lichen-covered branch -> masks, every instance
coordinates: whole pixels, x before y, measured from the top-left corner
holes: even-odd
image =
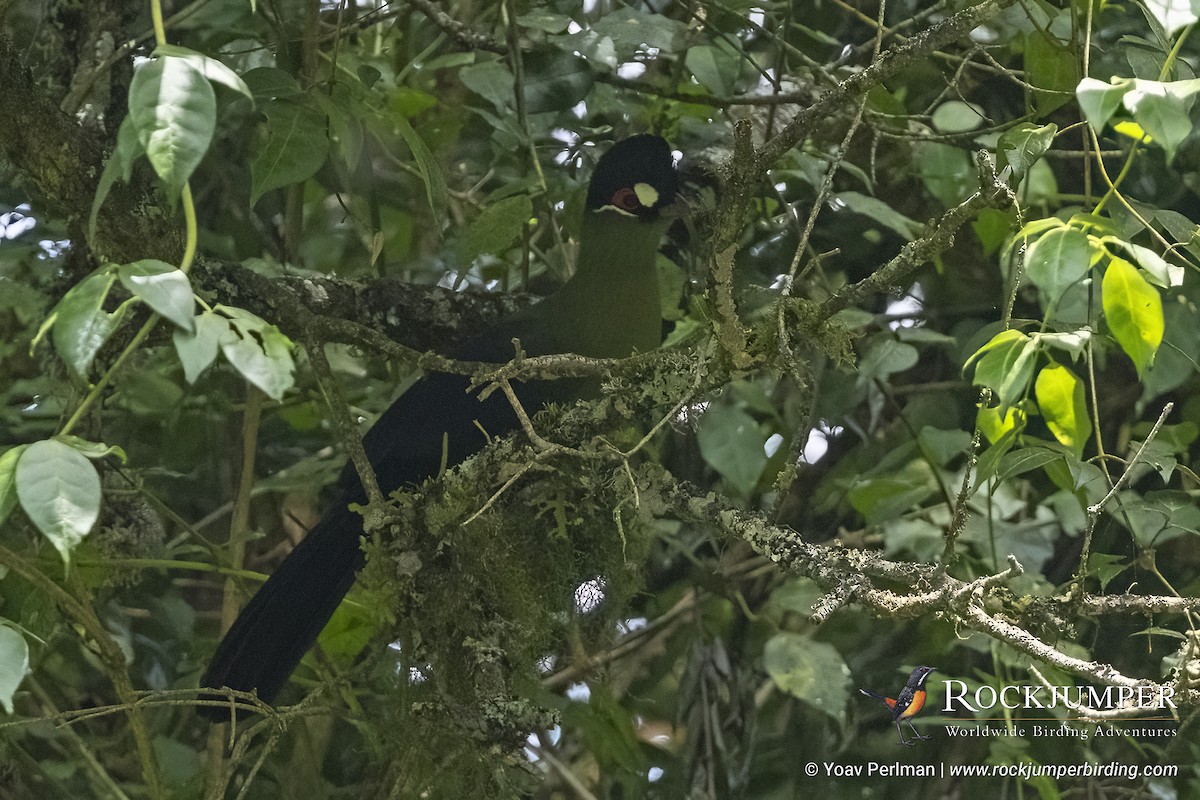
[[[1177,704],[1200,702],[1200,694],[1187,689],[1125,675],[1112,665],[1066,655],[1023,628],[984,608],[990,592],[1024,571],[1011,555],[1008,570],[967,582],[945,574],[932,565],[889,561],[869,551],[815,545],[805,541],[794,531],[774,525],[759,514],[740,509],[713,493],[702,495],[658,468],[644,467],[640,474],[642,497],[658,497],[663,511],[747,541],[755,550],[777,564],[783,571],[812,579],[828,593],[814,607],[814,621],[820,622],[833,611],[854,602],[876,615],[893,619],[938,613],[955,619],[962,625],[1003,642],[1037,660],[1104,685],[1141,689],[1155,695],[1170,688]],[[876,579],[911,587],[910,593],[876,587]]]

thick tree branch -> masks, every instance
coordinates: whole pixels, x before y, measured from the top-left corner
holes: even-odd
[[[0,33],[0,120],[0,155],[21,173],[29,190],[77,225],[89,214],[105,155],[103,144],[67,114],[36,84],[19,48],[7,35]],[[117,183],[101,210],[95,239],[89,243],[92,250],[113,261],[131,261],[142,258],[156,258],[175,264],[183,250],[180,227],[158,212],[146,209],[146,199],[155,196],[150,183],[137,180],[137,170],[133,184]]]
[[[815,545],[803,540],[795,531],[774,525],[757,513],[746,511],[711,493],[702,495],[655,466],[641,470],[642,496],[659,497],[666,505],[665,511],[685,520],[710,526],[745,541],[787,573],[809,577],[831,595],[814,606],[814,621],[819,622],[832,610],[856,602],[873,614],[892,619],[939,613],[951,616],[964,625],[1006,643],[1026,655],[1102,685],[1140,689],[1151,695],[1173,691],[1177,705],[1200,703],[1200,693],[1183,687],[1127,676],[1110,664],[1085,660],[1066,655],[1023,628],[985,609],[988,592],[1024,571],[1011,555],[1008,570],[968,582],[947,575],[931,565],[888,561],[869,551]],[[910,594],[876,587],[876,579],[912,587]]]

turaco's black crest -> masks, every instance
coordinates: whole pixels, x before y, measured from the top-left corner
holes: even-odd
[[[623,214],[647,220],[656,220],[662,208],[674,202],[679,189],[678,180],[673,164],[673,155],[665,139],[652,134],[640,134],[615,143],[598,161],[589,185],[586,208],[590,211],[611,209]]]

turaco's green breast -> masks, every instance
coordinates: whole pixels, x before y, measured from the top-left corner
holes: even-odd
[[[661,311],[656,264],[657,250],[662,237],[676,215],[678,184],[671,151],[664,139],[648,133],[621,140],[600,158],[589,185],[574,276],[557,292],[498,326],[501,338],[509,331],[521,338],[522,348],[529,354],[572,353],[592,357],[622,357],[656,348],[661,338]]]

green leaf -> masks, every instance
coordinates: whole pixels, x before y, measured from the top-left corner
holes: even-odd
[[[1169,483],[1179,463],[1170,444],[1156,440],[1145,443],[1134,440],[1130,442],[1130,459],[1134,453],[1140,452],[1140,456],[1136,464],[1131,467],[1131,474],[1129,478],[1129,483],[1133,484],[1141,480],[1144,474],[1149,471],[1157,472],[1164,485]]]
[[[186,331],[194,330],[193,314],[195,305],[194,296],[189,279],[183,272],[172,265],[155,259],[145,259],[118,266],[118,275],[125,288],[145,302],[154,311]]]
[[[1168,161],[1172,160],[1177,149],[1193,130],[1190,114],[1195,87],[1192,80],[1169,83],[1141,80],[1135,80],[1133,89],[1124,95],[1123,102],[1138,124],[1166,154]]]
[[[976,104],[971,104],[958,100],[952,100],[938,106],[934,111],[931,118],[931,123],[935,130],[944,133],[963,133],[974,129],[983,124],[986,118],[983,108]]]
[[[118,391],[113,401],[113,405],[138,416],[163,416],[171,413],[184,398],[185,392],[172,377],[154,369],[142,369],[123,375]]]
[[[102,308],[117,275],[102,267],[70,289],[58,304],[52,314],[53,321],[52,338],[56,351],[74,374],[80,377],[84,377],[95,356],[116,328],[122,316],[120,312],[110,314]]]
[[[1026,420],[1025,412],[1019,408],[1009,407],[1002,414],[998,407],[980,407],[977,413],[976,425],[987,441],[993,444],[998,444],[1002,438],[1013,431],[1020,432],[1024,427]]]
[[[732,95],[744,56],[730,48],[716,45],[698,45],[687,48],[685,59],[685,65],[700,83],[716,96],[725,97]]]
[[[18,501],[16,492],[15,471],[18,460],[28,445],[22,444],[6,450],[0,457],[0,524],[6,519]]]
[[[34,524],[51,542],[65,561],[69,565],[71,552],[90,531],[98,518],[102,500],[101,481],[92,463],[76,449],[62,442],[51,439],[32,443],[21,455],[16,465],[16,489],[22,508]]]
[[[1147,282],[1133,265],[1121,258],[1113,258],[1106,269],[1102,285],[1103,307],[1108,326],[1114,337],[1136,366],[1140,377],[1151,364],[1164,334],[1164,317],[1160,293]]]
[[[824,593],[820,586],[809,578],[797,576],[788,578],[771,590],[769,600],[769,604],[785,611],[805,616],[811,615],[814,606],[820,599]]]
[[[326,115],[329,121],[329,127],[335,154],[353,171],[358,165],[365,139],[365,134],[362,119],[366,111],[365,107],[345,89],[343,85],[339,84],[334,87],[332,97],[317,92],[313,97]]]
[[[937,485],[929,466],[922,458],[910,462],[901,468],[884,474],[857,479],[846,496],[852,507],[870,523],[880,523],[897,518],[922,503],[936,491]]]
[[[216,99],[211,84],[188,60],[174,57],[159,57],[143,65],[134,73],[129,92],[129,109],[139,140],[156,172],[166,185],[169,198],[173,200],[179,197],[185,184],[204,156],[212,140],[216,121]]]
[[[515,100],[515,78],[504,62],[497,59],[490,59],[461,69],[458,73],[458,78],[466,88],[488,101],[495,107],[496,111],[503,114],[509,112]]]
[[[294,384],[294,362],[291,355],[292,343],[278,328],[244,310],[219,306],[218,310],[230,316],[229,329],[221,336],[220,343],[221,349],[226,358],[243,377],[259,388],[272,399],[279,400]]]
[[[98,460],[114,455],[123,465],[128,459],[126,452],[120,446],[114,445],[110,446],[99,442],[92,442],[74,435],[57,435],[55,439],[73,448],[89,459]]]
[[[978,180],[977,174],[964,150],[939,142],[918,142],[914,147],[914,156],[920,176],[927,190],[947,208],[955,206],[970,195],[977,187]]]
[[[1008,429],[994,441],[993,445],[982,452],[977,461],[974,487],[973,491],[977,491],[988,483],[990,479],[996,475],[1002,461],[1012,448],[1024,427],[1025,417],[1023,413],[1016,409],[1008,409],[1014,418],[1018,420],[1018,424]],[[995,413],[996,409],[981,409],[981,416],[985,411]]]
[[[1070,100],[1079,80],[1077,58],[1070,48],[1066,47],[1055,37],[1040,29],[1032,32],[1027,36],[1024,61],[1026,79],[1033,87],[1034,104],[1040,117],[1050,113]]]
[[[558,49],[549,51],[536,51],[525,56],[523,62],[525,79],[523,85],[526,111],[532,114],[568,110],[585,98],[595,82],[596,74],[585,59],[568,51]]]
[[[248,71],[242,77],[245,83],[251,92],[251,96],[257,100],[268,100],[276,98],[288,98],[302,95],[303,91],[298,82],[286,71],[272,67],[260,67]]]
[[[1177,30],[1197,22],[1197,4],[1191,0],[1144,0],[1145,9],[1159,22],[1166,34],[1173,35]]]
[[[697,434],[697,440],[700,452],[705,461],[743,495],[749,495],[755,487],[767,462],[767,457],[764,450],[764,440],[754,419],[742,409],[719,404],[715,404],[708,409],[701,418]]]
[[[763,651],[763,665],[773,682],[780,690],[796,697],[806,704],[826,714],[838,722],[843,722],[848,700],[851,674],[841,655],[833,646],[796,633],[780,632],[767,641]]]
[[[857,192],[848,191],[835,194],[833,200],[835,207],[840,203],[853,212],[868,217],[874,222],[895,232],[907,241],[911,241],[920,235],[923,226],[902,214],[883,201]]]
[[[497,254],[503,253],[521,233],[523,227],[532,217],[532,202],[528,195],[518,195],[500,200],[488,206],[468,227],[462,248],[462,263],[468,264],[483,253]]]
[[[449,193],[441,167],[426,144],[405,117],[396,117],[394,121],[400,134],[404,139],[412,154],[418,170],[426,187],[427,200],[436,220],[441,221],[444,217],[449,201]]]
[[[622,706],[603,685],[597,683],[592,685],[587,703],[570,703],[563,710],[564,722],[570,724],[570,729],[581,733],[585,748],[598,761],[603,774],[625,772],[643,775],[647,767],[647,757],[638,738],[638,731],[630,709]]]
[[[0,704],[9,715],[14,714],[13,697],[24,677],[29,671],[29,652],[28,645],[22,634],[7,625],[0,624]]]
[[[859,380],[865,382],[877,379],[885,381],[890,375],[905,371],[913,367],[919,359],[919,352],[913,345],[901,342],[888,335],[872,343],[858,364]]]
[[[253,100],[253,94],[241,77],[232,69],[216,59],[182,46],[163,44],[156,48],[154,55],[180,58],[190,65],[210,82],[222,85]]]
[[[330,146],[325,115],[304,97],[292,99],[276,99],[265,104],[263,111],[266,116],[266,139],[256,139],[250,148],[252,178],[250,203],[253,207],[266,192],[305,181],[316,173],[325,162]]]
[[[1042,235],[1029,246],[1026,255],[1026,274],[1033,283],[1043,290],[1048,306],[1057,303],[1066,289],[1086,276],[1090,268],[1090,249],[1088,237],[1083,233],[1072,228],[1057,228]]]
[[[189,384],[194,383],[198,376],[211,365],[216,358],[222,337],[229,331],[228,319],[209,311],[194,317],[194,331],[190,334],[184,330],[175,330],[172,337],[184,371],[185,378]]]
[[[1036,341],[1023,333],[1011,329],[998,334],[971,357],[972,361],[979,357],[974,373],[973,384],[989,386],[996,394],[1001,410],[1013,405],[1024,396],[1033,373],[1038,349]]]
[[[1133,80],[1114,77],[1109,84],[1090,77],[1082,79],[1076,88],[1076,96],[1081,109],[1094,131],[1100,133],[1120,105],[1125,94],[1133,88]]]
[[[971,446],[972,436],[969,432],[961,430],[948,430],[925,426],[920,431],[918,439],[922,447],[922,451],[932,458],[935,464],[943,467],[955,458],[966,453]]]
[[[1077,457],[1081,456],[1084,446],[1091,435],[1091,425],[1087,409],[1083,382],[1070,370],[1060,364],[1050,363],[1040,371],[1035,382],[1035,395],[1040,411],[1050,430],[1058,441],[1073,451]]]
[[[1126,241],[1116,236],[1103,238],[1105,243],[1113,243],[1126,250],[1137,264],[1146,274],[1152,283],[1162,288],[1174,288],[1182,285],[1185,273],[1185,267],[1173,265],[1153,250],[1149,248]]]
[[[1095,577],[1100,582],[1101,590],[1104,591],[1111,580],[1126,570],[1131,565],[1124,563],[1124,557],[1120,556],[1096,552],[1092,552],[1088,558],[1086,576]]]
[[[523,28],[530,28],[552,34],[560,34],[566,31],[574,20],[568,15],[554,13],[545,8],[538,8],[522,14],[517,17],[517,24]]]
[[[997,482],[1002,482],[1063,458],[1064,454],[1045,447],[1028,447],[1005,453],[1001,458],[996,471]]]
[[[665,51],[673,51],[681,47],[688,31],[684,23],[661,14],[647,12],[631,6],[623,6],[595,21],[591,27],[598,36],[611,38],[621,52],[630,54],[644,47],[658,48]]]
[[[997,145],[997,165],[1000,170],[1007,166],[1012,168],[1014,184],[1020,181],[1050,147],[1057,132],[1057,126],[1052,123],[1040,126],[1027,122],[1022,122],[1002,134]]]

